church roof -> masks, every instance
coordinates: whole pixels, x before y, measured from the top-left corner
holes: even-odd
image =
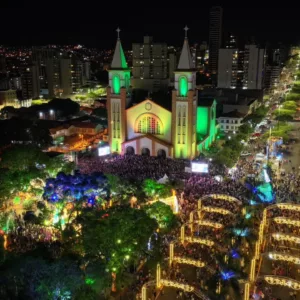
[[[111,65],[111,69],[128,69],[128,67],[125,56],[120,39],[118,38],[115,49],[113,59]]]
[[[188,39],[189,38],[185,37],[183,46],[180,57],[178,67],[177,69],[180,70],[189,70],[194,69],[194,65],[192,59],[189,44]]]
[[[207,97],[203,98],[204,97],[199,97],[200,94],[198,92],[198,106],[209,107],[211,107],[213,104],[215,100],[215,99],[211,97]]]
[[[160,106],[170,111],[172,110],[172,95],[171,90],[167,92],[163,92],[161,91],[152,93],[151,95],[151,99],[149,99],[148,91],[140,89],[134,89],[132,95],[132,100],[131,104],[133,105],[138,104],[146,100],[146,99],[150,100]]]
[[[139,136],[129,140],[127,140],[122,144],[125,144],[132,141],[137,140],[144,138],[149,138],[151,140],[159,143],[162,144],[167,147],[173,147],[173,145],[172,144],[165,141],[151,134],[145,134],[140,136]]]

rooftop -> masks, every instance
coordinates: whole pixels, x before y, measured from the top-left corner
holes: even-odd
[[[243,118],[247,115],[242,113],[241,113],[236,110],[226,113],[224,113],[219,117],[224,118]]]

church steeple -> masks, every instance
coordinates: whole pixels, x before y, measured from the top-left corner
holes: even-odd
[[[174,157],[179,158],[191,159],[191,158],[195,157],[196,151],[196,134],[197,106],[196,74],[192,59],[187,36],[188,26],[184,27],[185,33],[185,38],[179,62],[178,67],[175,71],[175,81],[174,88],[172,95],[172,119],[173,123],[172,138],[174,149]]]
[[[191,55],[188,39],[187,35],[187,31],[190,29],[186,26],[184,29],[185,31],[185,37],[184,42],[181,53],[178,66],[178,70],[190,70],[194,68],[194,67]]]
[[[126,139],[126,106],[130,91],[130,70],[128,67],[123,49],[121,44],[120,37],[120,30],[118,27],[117,32],[117,37],[118,37],[115,50],[112,61],[111,66],[108,70],[109,78],[109,85],[107,89],[107,100],[108,122],[109,141],[111,152],[121,153],[123,144]]]
[[[118,27],[116,31],[117,31],[118,37],[114,53],[113,59],[111,65],[111,69],[119,70],[128,69],[128,67],[124,53],[121,42],[120,37],[120,31],[121,31]]]

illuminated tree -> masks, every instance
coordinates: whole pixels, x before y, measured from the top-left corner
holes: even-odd
[[[147,243],[151,235],[154,233],[158,226],[157,222],[149,217],[144,211],[122,206],[117,206],[106,211],[88,210],[83,211],[76,221],[82,225],[82,231],[81,240],[84,250],[85,256],[92,260],[103,261],[103,266],[107,272],[111,273],[113,277],[122,272],[129,265],[139,261],[140,256],[147,248]]]
[[[168,197],[172,195],[171,189],[169,185],[162,184],[158,183],[154,180],[150,179],[147,179],[143,181],[143,183],[142,187],[147,197],[148,196],[150,198],[158,198],[156,197],[164,198]]]
[[[113,200],[117,202],[122,202],[120,203],[126,204],[130,202],[131,197],[138,194],[138,189],[136,185],[132,183],[128,180],[114,175],[108,174],[106,175],[108,182],[109,189],[110,191],[110,195]]]
[[[161,202],[158,201],[150,205],[145,205],[143,208],[149,217],[156,220],[159,225],[160,228],[167,229],[171,229],[174,224],[175,224],[176,220],[176,218],[170,206]]]

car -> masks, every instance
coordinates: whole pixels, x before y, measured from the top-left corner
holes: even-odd
[[[243,152],[242,151],[241,156],[246,156],[253,155],[249,152]]]
[[[255,140],[259,137],[255,136],[252,136],[251,135],[250,140]]]

